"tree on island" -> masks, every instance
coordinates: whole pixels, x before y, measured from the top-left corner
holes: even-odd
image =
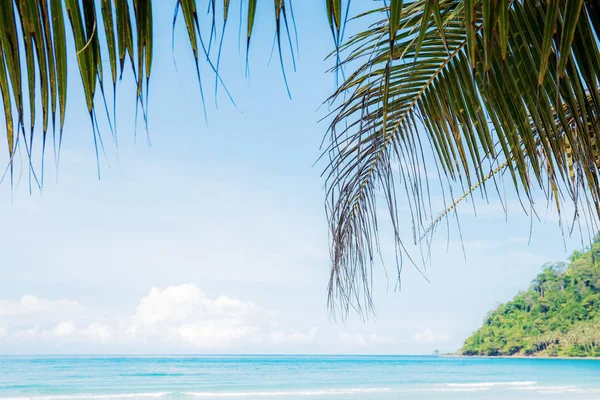
[[[463,199],[478,189],[485,197],[498,191],[496,177],[504,175],[526,208],[534,206],[533,190],[540,190],[560,210],[563,203],[575,204],[575,217],[597,218],[600,210],[599,146],[600,142],[600,52],[598,48],[600,28],[600,4],[595,0],[390,0],[368,5],[366,13],[348,0],[326,0],[314,9],[332,29],[332,56],[341,82],[329,100],[332,110],[323,153],[329,160],[324,173],[331,238],[330,298],[344,314],[352,307],[363,311],[371,306],[371,271],[379,250],[377,212],[380,194],[388,211],[399,261],[406,252],[400,236],[407,223],[398,219],[398,204],[408,204],[412,214],[411,226],[414,242],[429,241],[437,223]],[[146,118],[153,57],[153,20],[170,16],[153,14],[153,0],[3,0],[0,9],[0,83],[11,174],[19,149],[25,150],[30,172],[41,187],[41,171],[33,171],[33,165],[42,162],[49,132],[57,155],[67,109],[68,59],[76,56],[93,134],[98,135],[96,117],[103,114],[107,98],[107,122],[116,122],[110,99],[122,74],[130,70],[137,84],[135,95],[140,115]],[[184,20],[195,64],[207,62],[212,70],[217,88],[226,86],[219,74],[221,39],[227,27],[237,23],[230,18],[232,8],[239,7],[247,57],[259,4],[258,0],[172,0],[176,16]],[[291,0],[276,0],[271,4],[276,32],[276,47],[285,73],[283,53],[296,41]],[[458,187],[466,193],[459,198],[447,197],[447,210],[438,215],[429,204],[430,184],[443,188]],[[348,18],[353,18],[353,36],[343,37]],[[41,123],[34,126],[36,119],[36,98],[41,99]],[[39,135],[45,145],[40,149],[31,145]],[[438,182],[426,179],[430,170],[439,176]]]
[[[511,356],[515,355],[534,356],[553,356],[600,357],[600,274],[597,263],[597,256],[600,251],[600,236],[587,252],[574,252],[568,265],[563,263],[545,265],[542,272],[535,278],[527,291],[519,293],[512,301],[498,306],[485,317],[483,326],[469,337],[460,351],[462,355],[493,356]]]

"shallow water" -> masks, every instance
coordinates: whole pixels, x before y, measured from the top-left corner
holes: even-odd
[[[600,400],[600,360],[501,359],[389,356],[184,356],[162,357],[84,357],[60,356],[46,357],[0,356],[0,399],[70,400],[105,399],[151,400],[236,399],[372,399],[376,400],[409,399],[445,399],[496,400],[515,399],[525,400],[549,399]]]

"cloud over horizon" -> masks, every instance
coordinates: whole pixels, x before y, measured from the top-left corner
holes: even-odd
[[[448,341],[449,338],[447,332],[436,332],[429,328],[417,332],[413,335],[413,339],[418,343],[440,343]]]
[[[318,327],[312,327],[304,332],[279,325],[276,312],[237,298],[221,295],[213,298],[209,297],[194,283],[167,286],[163,289],[152,287],[147,295],[141,298],[132,314],[123,316],[115,315],[111,321],[93,321],[94,315],[77,301],[65,299],[55,300],[43,299],[29,294],[16,301],[0,299],[0,344],[43,343],[60,347],[75,343],[83,343],[95,345],[129,345],[133,344],[147,348],[188,348],[202,350],[226,350],[250,344],[267,344],[275,346],[287,343],[311,343],[317,340]]]

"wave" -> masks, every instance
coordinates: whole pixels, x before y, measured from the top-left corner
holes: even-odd
[[[479,382],[457,383],[451,383],[437,384],[432,387],[422,388],[415,391],[421,392],[474,392],[487,391],[493,388],[499,387],[510,388],[521,388],[534,387],[538,383],[535,381],[514,381],[510,382]]]
[[[245,392],[183,392],[184,395],[196,397],[247,397],[296,396],[307,396],[330,395],[357,394],[380,393],[392,392],[392,388],[342,388],[340,389],[320,389],[308,390],[286,391],[267,391]]]
[[[418,392],[422,393],[461,392],[484,392],[495,388],[514,391],[527,391],[542,394],[589,393],[600,393],[600,388],[584,388],[571,385],[558,386],[540,385],[535,381],[513,381],[511,382],[487,382],[447,383],[415,387],[407,386],[403,387],[351,388],[321,389],[308,389],[269,391],[264,390],[252,391],[173,391],[105,394],[91,394],[41,395],[13,397],[4,397],[0,396],[0,400],[115,400],[138,399],[159,399],[163,398],[184,400],[192,398],[261,398],[284,397],[322,397],[346,395],[370,395],[388,393],[413,393]]]
[[[286,391],[259,391],[237,392],[158,392],[136,393],[110,394],[84,394],[62,395],[27,396],[19,397],[0,397],[0,400],[93,400],[116,399],[141,398],[182,397],[216,398],[241,397],[273,397],[296,396],[309,396],[330,395],[387,393],[393,390],[390,388],[342,388],[338,389],[320,389],[308,390]]]
[[[513,381],[509,382],[482,382],[460,383],[447,383],[440,385],[454,388],[481,388],[504,387],[529,387],[537,385],[538,382],[534,381]]]
[[[525,390],[534,391],[541,394],[553,394],[576,393],[600,393],[600,389],[596,388],[585,388],[579,387],[572,385],[558,385],[554,386],[538,386],[523,388]]]
[[[495,388],[501,388],[513,391],[522,391],[535,392],[541,394],[589,393],[600,393],[600,388],[579,387],[574,385],[541,385],[534,381],[514,381],[510,382],[484,382],[462,383],[447,383],[438,385],[429,390],[436,392],[465,392],[486,391]]]
[[[577,387],[573,385],[565,385],[561,386],[537,386],[525,388],[522,389],[533,391],[544,394],[561,393],[578,392],[582,392],[584,389]]]
[[[59,395],[39,395],[33,396],[11,397],[0,397],[0,400],[81,400],[91,400],[114,399],[141,398],[159,398],[175,393],[171,392],[145,392],[143,393],[130,393],[108,394],[81,394]]]

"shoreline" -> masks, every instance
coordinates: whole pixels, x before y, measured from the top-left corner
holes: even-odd
[[[485,359],[542,359],[569,360],[591,360],[600,361],[600,357],[589,357],[591,356],[579,357],[557,356],[556,357],[548,356],[526,356],[522,355],[510,356],[469,356],[457,354],[447,354],[443,355],[439,355],[439,357],[452,358],[462,358]]]

